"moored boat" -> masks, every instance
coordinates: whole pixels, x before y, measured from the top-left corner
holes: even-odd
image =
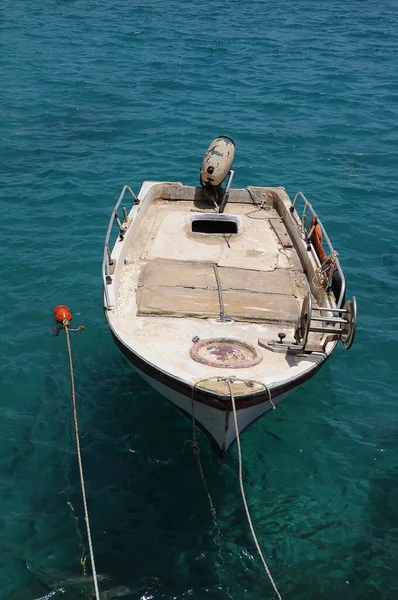
[[[125,185],[112,213],[105,242],[103,265],[103,296],[106,319],[115,342],[125,356],[147,382],[188,417],[195,420],[211,438],[220,453],[224,453],[236,437],[233,415],[235,411],[239,432],[268,411],[275,408],[285,397],[314,375],[331,355],[340,340],[347,350],[353,343],[356,325],[356,298],[346,301],[346,282],[338,257],[316,212],[300,191],[291,201],[284,188],[256,186],[232,189],[235,144],[231,138],[221,135],[209,147],[202,162],[200,186],[188,186],[181,183],[145,181],[137,197]],[[110,240],[115,222],[120,230],[111,249]],[[127,197],[134,198],[130,211],[125,208]]]

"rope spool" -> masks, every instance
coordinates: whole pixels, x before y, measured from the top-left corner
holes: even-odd
[[[278,600],[283,600],[270,571],[269,567],[264,557],[257,538],[253,525],[248,506],[243,483],[243,465],[238,422],[237,417],[237,413],[234,395],[232,387],[233,380],[227,377],[226,382],[228,386],[233,411],[233,415],[236,437],[238,456],[239,470],[238,475],[242,499],[251,533],[258,553],[267,575],[277,596]]]

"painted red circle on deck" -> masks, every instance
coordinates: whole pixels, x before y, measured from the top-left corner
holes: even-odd
[[[226,338],[213,338],[199,341],[190,349],[190,355],[192,359],[208,366],[222,368],[248,368],[259,364],[262,360],[262,353],[249,343],[234,339]]]

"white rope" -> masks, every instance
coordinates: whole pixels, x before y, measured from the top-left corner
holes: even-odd
[[[73,366],[71,349],[68,326],[64,325],[68,350],[70,373],[72,399],[74,423],[75,428],[76,442],[78,460],[81,486],[86,524],[87,534],[93,578],[96,600],[100,600],[98,584],[91,536],[89,519],[86,496],[81,453],[76,403]]]
[[[268,216],[264,217],[253,217],[250,215],[260,212],[264,209],[266,210],[270,210],[271,206],[267,204],[268,200],[266,197],[262,199],[258,197],[250,187],[245,188],[248,192],[253,202],[257,207],[255,210],[245,213],[247,217],[259,220],[266,220],[269,218]],[[255,201],[255,200],[257,200],[257,205]]]
[[[247,503],[243,484],[242,461],[240,441],[235,402],[234,396],[230,380],[226,380],[229,389],[233,411],[234,420],[236,435],[236,439],[238,451],[239,467],[239,480],[242,498],[252,536],[258,552],[270,581],[276,593],[279,600],[283,600],[277,588],[272,576],[269,568],[265,560],[258,542],[251,519],[249,509]]]
[[[336,269],[336,265],[338,261],[339,256],[337,252],[333,250],[331,254],[325,258],[321,266],[316,269],[314,276],[312,280],[312,285],[317,289],[323,289],[330,284],[331,277]],[[317,283],[319,280],[319,284]]]

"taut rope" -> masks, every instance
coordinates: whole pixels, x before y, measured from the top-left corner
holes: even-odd
[[[272,585],[279,600],[283,600],[277,588],[272,576],[269,568],[264,558],[255,533],[246,499],[243,483],[242,462],[241,450],[236,410],[235,400],[230,379],[225,379],[228,386],[233,410],[234,421],[236,433],[236,439],[238,451],[239,467],[239,480],[242,498],[252,536],[259,555]]]
[[[97,576],[96,572],[93,548],[92,543],[89,519],[86,496],[82,461],[79,434],[78,422],[76,402],[73,365],[71,347],[70,343],[68,323],[66,322],[63,326],[65,332],[68,352],[70,373],[71,389],[73,412],[78,460],[81,486],[86,524],[88,543],[93,576],[93,580],[95,592],[96,600],[100,600]]]
[[[226,377],[214,376],[197,382],[193,385],[191,398],[192,416],[193,440],[185,441],[183,452],[187,443],[191,444],[198,463],[198,467],[209,502],[212,515],[217,530],[217,534],[215,540],[218,546],[218,539],[220,531],[216,519],[216,511],[205,480],[200,458],[200,450],[199,445],[196,439],[196,422],[194,410],[194,398],[196,387],[205,381],[212,380],[225,381],[228,387],[233,411],[235,429],[239,463],[239,480],[242,499],[246,513],[247,518],[253,539],[267,575],[279,600],[283,600],[277,588],[269,568],[265,560],[257,539],[252,522],[247,502],[243,484],[243,474],[241,449],[235,400],[231,384],[235,379]],[[268,399],[274,411],[276,407],[272,400],[271,390],[264,383],[258,382],[264,387],[268,394]],[[230,598],[229,588],[227,586],[227,593]],[[221,554],[221,546],[220,549],[220,557],[224,563]],[[247,380],[237,378],[242,382]]]
[[[262,199],[258,197],[250,187],[245,188],[248,192],[254,205],[258,206],[256,209],[249,212],[245,213],[245,217],[246,216],[253,219],[262,220],[267,220],[270,216],[260,217],[252,217],[253,214],[261,212],[263,209],[269,211],[271,207],[268,203],[270,199],[266,198]]]

